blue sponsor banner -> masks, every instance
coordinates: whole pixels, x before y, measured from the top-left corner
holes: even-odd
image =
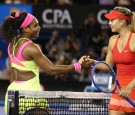
[[[30,13],[32,13],[32,5],[23,5],[19,4],[21,5],[9,4],[10,5],[5,4],[1,4],[0,7],[0,26],[2,23],[3,19],[7,16],[9,16],[11,12],[15,12],[26,11]]]

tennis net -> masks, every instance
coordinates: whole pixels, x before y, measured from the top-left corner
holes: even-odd
[[[10,91],[8,93],[8,114],[11,115],[108,115],[108,105],[110,98],[110,94],[89,92],[79,92],[53,91]]]

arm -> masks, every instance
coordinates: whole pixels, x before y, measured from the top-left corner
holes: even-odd
[[[40,68],[41,68],[48,74],[54,75],[70,72],[75,70],[75,69],[73,64],[69,65],[53,65],[53,63],[44,55],[39,47],[33,43],[33,44],[28,45],[24,50],[23,53],[23,57],[24,55],[25,59],[30,60],[30,59],[34,59],[34,60]]]
[[[116,40],[115,40],[114,36],[112,36],[109,41],[108,48],[107,56],[106,57],[105,62],[108,63],[112,68],[114,65],[114,63],[112,54],[112,50],[114,46]]]
[[[9,79],[11,84],[15,79],[13,73],[13,68],[11,68],[11,62],[9,57],[8,56],[8,60],[9,72]]]

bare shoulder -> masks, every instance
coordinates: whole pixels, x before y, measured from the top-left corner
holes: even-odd
[[[38,45],[32,42],[33,43],[31,43],[25,47],[25,50],[31,50],[29,51],[39,50],[40,49]]]
[[[116,39],[120,36],[118,35],[115,35],[111,36],[109,41],[109,45],[111,48],[112,49],[116,41]]]
[[[119,36],[120,35],[114,35],[110,37],[110,41],[115,42],[116,40]]]
[[[40,55],[42,55],[42,52],[39,46],[32,42],[32,43],[26,46],[23,51],[23,56],[27,59],[33,59],[33,57]]]

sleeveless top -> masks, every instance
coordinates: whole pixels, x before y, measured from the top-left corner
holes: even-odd
[[[30,44],[33,43],[33,42],[29,40],[24,43],[18,50],[17,54],[15,56],[15,49],[19,41],[23,39],[28,39],[26,38],[22,38],[18,40],[16,44],[13,43],[13,53],[10,52],[11,43],[9,43],[8,48],[8,54],[10,58],[11,62],[11,67],[13,67],[19,70],[30,71],[32,71],[37,77],[39,74],[38,65],[33,61],[35,60],[29,60],[29,61],[23,58],[22,53],[25,47]]]
[[[117,39],[112,51],[113,53],[113,59],[116,64],[117,70],[117,76],[134,76],[135,78],[135,70],[134,72],[135,66],[135,52],[132,52],[130,49],[129,45],[132,34],[132,32],[130,32],[130,35],[129,35],[127,43],[125,47],[122,52],[119,52],[118,49],[118,42],[119,36]]]

